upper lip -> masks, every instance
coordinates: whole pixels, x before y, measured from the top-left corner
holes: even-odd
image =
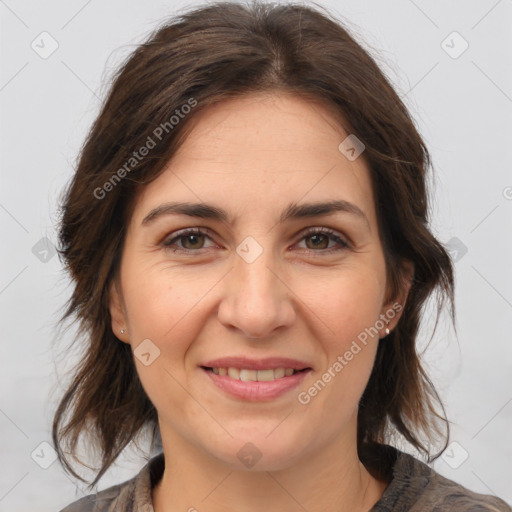
[[[243,369],[260,370],[282,368],[291,368],[297,370],[302,370],[312,367],[309,363],[295,359],[279,357],[270,357],[262,359],[252,359],[245,357],[225,357],[207,361],[201,364],[201,366],[213,368],[236,368]]]

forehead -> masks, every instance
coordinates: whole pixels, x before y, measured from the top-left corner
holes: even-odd
[[[149,209],[170,200],[213,203],[221,205],[235,216],[244,212],[251,214],[266,212],[275,216],[281,214],[281,208],[293,201],[298,202],[343,199],[357,204],[372,222],[374,215],[373,198],[369,170],[363,156],[351,162],[339,149],[339,145],[350,133],[342,119],[335,117],[323,103],[288,93],[256,93],[220,102],[194,114],[188,136],[159,177],[144,188],[137,200],[133,220],[139,224]]]

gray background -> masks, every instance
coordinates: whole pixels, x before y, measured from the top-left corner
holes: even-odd
[[[384,1],[330,0],[321,3],[346,20],[372,51],[409,106],[433,155],[435,170],[432,229],[442,242],[448,244],[456,261],[458,340],[445,318],[424,357],[452,420],[452,440],[456,442],[434,465],[436,470],[478,492],[496,494],[512,503],[512,338],[511,233],[512,199],[511,148],[512,134],[512,0]],[[0,511],[56,511],[84,494],[53,460],[49,443],[51,418],[76,354],[59,358],[60,351],[74,336],[71,329],[57,346],[55,322],[71,288],[44,237],[55,243],[58,194],[70,177],[85,134],[96,115],[112,70],[164,17],[197,2],[100,0],[36,1],[0,0],[2,65],[0,70],[1,152],[0,220],[2,231],[0,278],[2,389],[0,400],[1,464],[0,479]],[[131,478],[145,461],[130,448],[99,484],[98,490]],[[47,59],[40,56],[51,49],[53,39],[59,46]],[[423,332],[423,346],[430,332],[428,321]]]

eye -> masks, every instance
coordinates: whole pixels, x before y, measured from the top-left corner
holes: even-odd
[[[306,249],[310,249],[314,252],[329,253],[346,249],[350,247],[348,243],[343,239],[334,231],[328,228],[309,228],[303,236],[300,242],[305,241],[306,245]],[[337,245],[329,247],[329,241],[334,241]],[[310,240],[311,244],[308,244],[308,240]]]
[[[174,252],[193,252],[204,248],[204,241],[206,238],[211,240],[207,230],[203,230],[199,228],[190,228],[188,229],[177,232],[173,238],[168,239],[163,242],[164,247]],[[178,241],[182,246],[174,247]]]

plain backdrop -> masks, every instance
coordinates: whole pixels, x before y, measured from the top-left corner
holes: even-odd
[[[477,492],[495,494],[512,503],[512,269],[512,175],[511,171],[512,115],[512,0],[396,0],[334,0],[319,2],[350,27],[373,54],[408,105],[434,158],[432,230],[455,257],[458,339],[445,318],[423,356],[445,404],[452,424],[452,446],[434,465],[436,470]],[[70,330],[60,344],[55,344],[57,319],[71,289],[51,245],[56,243],[57,199],[71,176],[83,140],[96,115],[116,66],[167,16],[196,3],[158,0],[133,1],[109,0],[51,0],[45,1],[1,0],[0,4],[2,65],[0,69],[1,143],[0,221],[2,232],[0,279],[1,334],[0,411],[1,446],[0,511],[56,511],[84,495],[83,486],[76,484],[53,459],[50,431],[52,416],[74,359],[60,356],[59,348],[67,346],[74,332]],[[142,456],[129,448],[101,481],[98,490],[129,479],[145,464]],[[428,320],[419,343],[424,344],[430,333]]]

